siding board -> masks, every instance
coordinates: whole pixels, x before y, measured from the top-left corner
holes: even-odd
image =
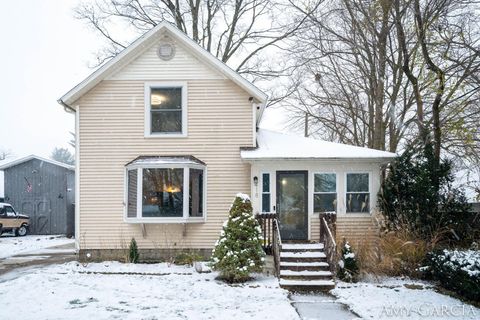
[[[252,146],[253,124],[253,111],[248,94],[230,81],[211,73],[193,80],[189,77],[181,78],[188,81],[188,138],[144,138],[144,81],[162,80],[162,73],[156,73],[158,78],[152,79],[142,71],[140,66],[134,62],[109,80],[103,81],[79,100],[80,110],[79,142],[81,150],[80,159],[80,249],[114,249],[125,248],[132,237],[136,238],[140,248],[212,248],[219,235],[223,221],[227,219],[231,201],[237,192],[249,193],[250,187],[250,166],[241,161],[239,147]],[[123,222],[124,206],[124,184],[125,164],[140,155],[192,155],[207,163],[207,222],[183,225],[175,224],[146,224],[147,237],[143,238],[140,225]],[[175,69],[176,77],[184,76],[182,72]],[[137,77],[142,79],[131,80]]]

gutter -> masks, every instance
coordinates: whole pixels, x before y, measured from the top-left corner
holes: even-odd
[[[58,99],[57,102],[61,105],[63,106],[65,111],[71,113],[76,113],[76,110],[74,109],[70,106],[65,103],[62,99]]]

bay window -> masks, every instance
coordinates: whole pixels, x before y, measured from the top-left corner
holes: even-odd
[[[136,223],[200,222],[205,220],[205,175],[206,167],[204,163],[193,157],[140,157],[127,165],[126,200],[126,221]]]

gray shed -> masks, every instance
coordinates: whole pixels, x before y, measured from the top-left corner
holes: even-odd
[[[30,234],[36,234],[46,235],[53,234],[65,234],[68,236],[74,235],[74,229],[75,169],[73,166],[32,155],[0,166],[0,170],[4,171],[4,197],[5,202],[12,204],[16,210],[23,214],[29,215],[31,219]]]

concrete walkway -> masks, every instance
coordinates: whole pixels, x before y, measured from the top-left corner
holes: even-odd
[[[293,293],[289,297],[300,316],[304,320],[312,320],[316,319],[323,320],[342,320],[361,319],[353,313],[343,304],[336,302],[336,298],[330,295],[323,293],[307,294]]]
[[[30,269],[33,267],[38,267],[52,264],[69,262],[76,260],[77,257],[75,253],[74,243],[62,245],[39,249],[29,253],[20,254],[5,258],[0,260],[0,270],[1,282],[15,278],[25,269]]]

